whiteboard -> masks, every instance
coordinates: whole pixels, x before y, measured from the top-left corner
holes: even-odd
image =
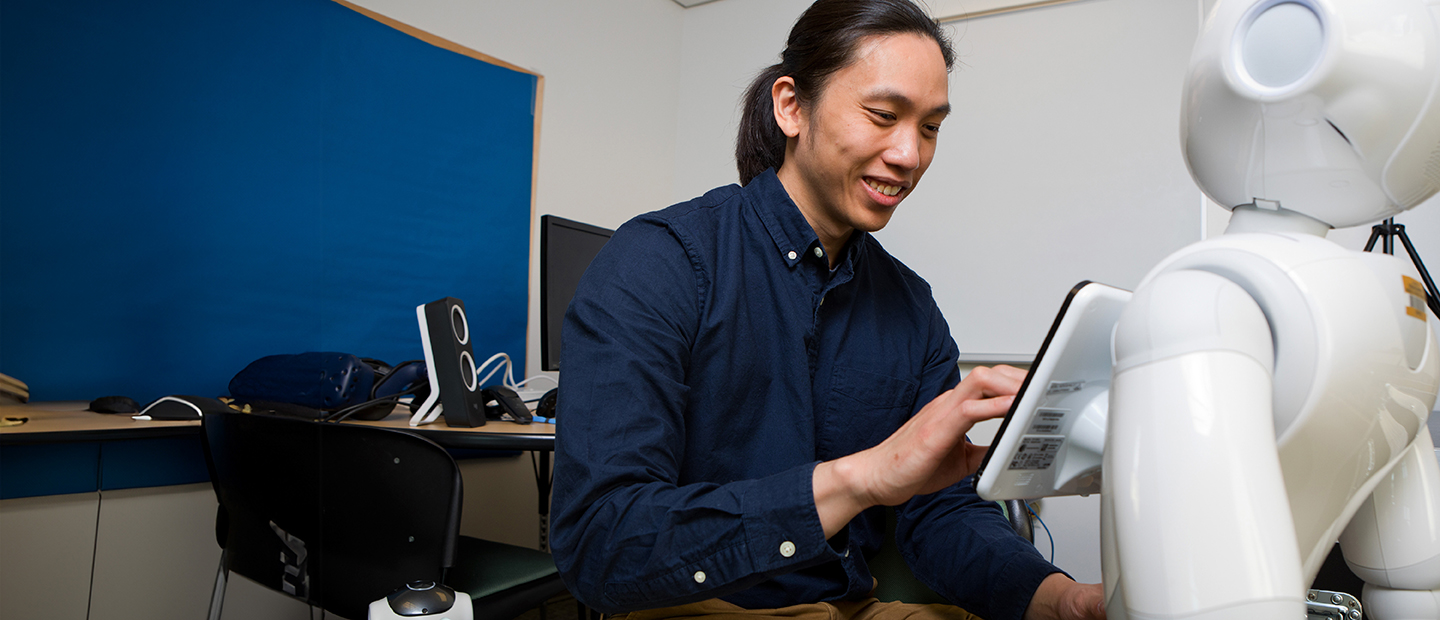
[[[966,362],[1021,361],[1033,357],[1069,289],[1080,280],[1094,280],[1129,290],[1163,257],[1201,238],[1202,198],[1184,166],[1179,143],[1181,88],[1200,20],[1197,0],[1087,0],[952,23],[958,60],[949,85],[953,114],[945,121],[932,167],[886,228],[875,235],[886,249],[930,282]]]

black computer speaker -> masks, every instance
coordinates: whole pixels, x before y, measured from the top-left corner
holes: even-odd
[[[432,421],[435,417],[433,410],[438,401],[447,425],[453,427],[476,427],[485,425],[485,401],[478,386],[469,327],[463,301],[447,297],[418,307],[417,313],[431,389],[430,394],[415,412],[412,423]]]

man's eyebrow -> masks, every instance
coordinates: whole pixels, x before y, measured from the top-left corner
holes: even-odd
[[[881,87],[866,93],[862,100],[871,101],[879,100],[908,108],[916,107],[914,101],[899,91],[891,88]],[[930,110],[926,115],[941,114],[947,117],[951,112],[952,108],[949,101]]]

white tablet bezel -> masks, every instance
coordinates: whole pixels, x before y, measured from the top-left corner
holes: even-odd
[[[986,500],[1032,499],[1060,495],[1086,495],[1100,492],[1100,468],[1103,456],[1109,388],[1113,363],[1111,341],[1114,325],[1132,293],[1100,283],[1080,282],[1070,291],[1009,411],[995,437],[976,476],[976,492]]]

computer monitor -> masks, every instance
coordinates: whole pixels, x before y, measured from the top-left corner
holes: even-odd
[[[550,215],[541,217],[540,256],[541,370],[560,371],[561,333],[564,316],[584,272],[614,231]]]

